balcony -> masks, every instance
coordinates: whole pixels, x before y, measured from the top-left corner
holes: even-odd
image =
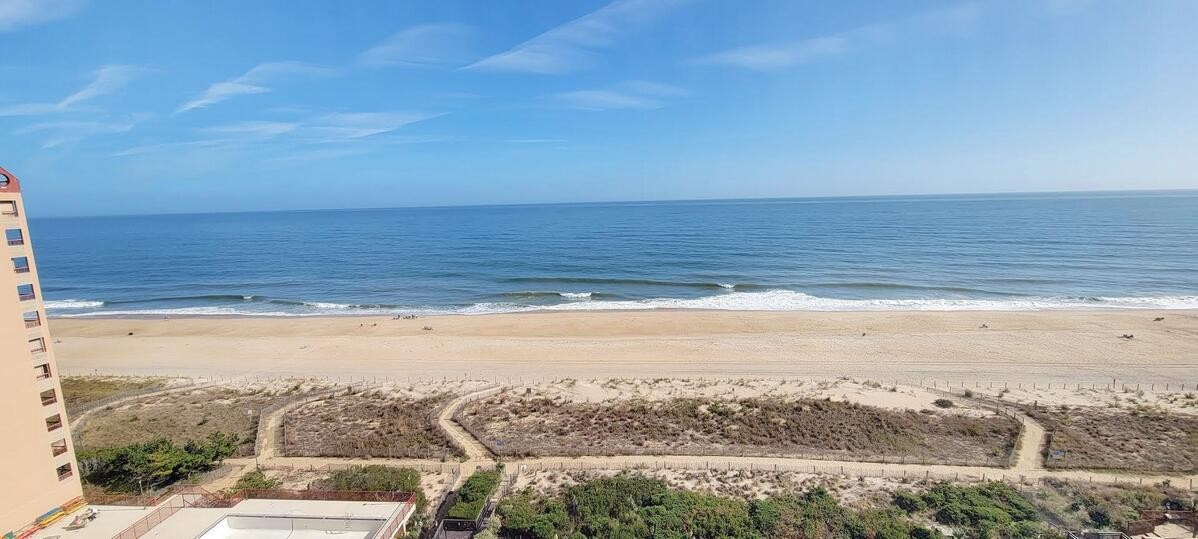
[[[19,300],[24,301],[36,299],[36,294],[34,288],[32,284],[17,285],[17,293]]]
[[[23,318],[25,327],[27,329],[35,328],[41,326],[42,322],[38,311],[31,311],[23,314]]]
[[[12,260],[14,273],[20,274],[27,273],[31,271],[27,257],[15,257],[10,260]]]
[[[68,478],[72,476],[73,472],[72,468],[70,464],[65,464],[58,467],[57,470],[58,478],[60,481]]]
[[[48,432],[52,432],[59,429],[63,427],[63,422],[60,414],[55,414],[55,415],[45,419],[47,430]]]
[[[30,353],[34,354],[43,353],[47,351],[46,343],[44,338],[38,338],[29,340],[29,347]]]
[[[51,446],[52,456],[56,457],[66,453],[68,451],[68,447],[65,438],[52,443]]]
[[[6,216],[15,217],[19,215],[15,201],[0,201],[0,216]]]
[[[19,246],[25,244],[25,240],[21,229],[5,229],[5,236],[9,246]]]
[[[49,364],[42,364],[34,367],[36,379],[39,380],[43,380],[48,379],[52,377],[52,373]]]
[[[56,394],[54,389],[50,389],[43,392],[40,395],[41,402],[43,406],[47,406],[52,405],[58,402]]]

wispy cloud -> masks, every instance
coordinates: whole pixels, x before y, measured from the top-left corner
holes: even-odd
[[[463,62],[468,53],[468,45],[472,32],[468,26],[457,24],[426,24],[411,27],[395,33],[359,55],[356,60],[359,65],[378,67],[389,66],[414,67],[444,65]]]
[[[54,103],[27,103],[17,104],[0,107],[0,116],[23,116],[49,114],[67,111],[100,96],[111,94],[122,89],[140,72],[139,68],[126,65],[107,65],[96,71],[92,82],[80,90]]]
[[[134,126],[130,123],[98,122],[66,121],[64,122],[47,122],[32,124],[15,130],[14,134],[44,133],[50,136],[41,144],[43,149],[51,148],[65,144],[77,142],[94,135],[103,134],[123,133],[132,130]]]
[[[11,31],[21,28],[67,18],[79,12],[86,2],[82,0],[0,0],[0,32]]]
[[[180,152],[196,155],[205,150],[228,155],[232,153],[247,154],[249,148],[263,148],[306,147],[301,153],[310,153],[318,145],[335,144],[343,148],[356,148],[355,153],[365,151],[352,143],[395,132],[405,126],[443,115],[438,113],[391,111],[345,112],[325,114],[290,122],[268,121],[246,121],[203,128],[198,131],[205,137],[197,140],[150,144],[128,148],[111,155],[121,157],[165,154]],[[388,136],[385,141],[397,143],[433,142],[444,138],[415,137],[403,138]]]
[[[270,62],[257,65],[242,75],[232,79],[211,84],[202,95],[185,103],[176,110],[175,114],[209,106],[238,96],[267,93],[273,90],[269,85],[288,78],[299,77],[323,77],[337,74],[336,70],[299,62]]]
[[[271,138],[294,131],[301,124],[289,122],[259,121],[246,121],[232,124],[203,128],[202,132],[215,135],[242,136],[253,138]]]
[[[393,132],[407,125],[441,116],[443,113],[403,112],[349,112],[328,114],[314,119],[305,126],[300,134],[326,142],[354,140]]]
[[[480,60],[466,67],[472,70],[556,74],[578,70],[589,64],[598,50],[612,46],[625,34],[635,28],[655,21],[688,0],[617,0],[602,8],[543,33],[509,50]]]
[[[368,153],[366,149],[360,148],[317,148],[308,150],[266,159],[263,163],[274,164],[289,164],[302,163],[360,155]]]
[[[946,8],[924,12],[905,18],[862,26],[845,32],[794,41],[760,44],[734,48],[690,59],[688,63],[732,67],[755,70],[774,70],[804,64],[824,58],[838,55],[897,38],[912,36],[956,34],[966,32],[973,27],[980,13],[980,5],[974,1]]]
[[[617,109],[656,109],[665,106],[667,99],[689,95],[689,91],[679,87],[659,83],[632,80],[616,84],[606,88],[570,91],[551,95],[553,100],[567,107],[584,110],[599,111]]]

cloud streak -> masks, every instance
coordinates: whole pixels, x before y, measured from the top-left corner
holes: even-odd
[[[114,93],[124,88],[141,70],[135,67],[124,65],[106,65],[96,71],[93,80],[87,86],[55,103],[24,103],[0,107],[0,116],[28,116],[66,112],[97,97]]]
[[[174,112],[178,114],[222,102],[237,96],[267,93],[274,89],[266,85],[290,78],[307,77],[320,77],[335,76],[337,72],[331,69],[299,62],[270,62],[257,65],[242,75],[229,80],[218,82],[209,86],[203,94],[185,103]]]
[[[47,133],[52,136],[44,141],[41,147],[47,149],[69,143],[77,142],[94,135],[103,134],[123,133],[132,130],[134,126],[129,123],[68,121],[64,122],[46,122],[34,124],[15,130],[13,134]]]
[[[686,0],[616,0],[602,8],[545,32],[506,51],[483,59],[464,68],[479,71],[512,72],[543,74],[558,74],[579,70],[591,63],[597,51],[615,45],[621,37],[635,28],[649,24],[688,1]]]
[[[410,27],[394,34],[357,56],[356,63],[367,67],[409,67],[438,66],[458,63],[466,59],[467,49],[472,33],[468,26],[457,24],[428,24]]]
[[[925,12],[901,19],[872,24],[839,33],[794,41],[760,44],[734,48],[686,60],[691,64],[719,66],[764,71],[781,69],[808,63],[886,42],[894,39],[922,35],[946,35],[964,33],[973,27],[980,15],[980,4],[970,2],[951,7]]]
[[[67,18],[74,15],[81,10],[85,3],[83,0],[0,0],[0,32],[10,31]]]
[[[616,84],[606,88],[570,91],[551,95],[553,100],[569,108],[594,111],[625,109],[656,109],[664,107],[668,99],[690,95],[689,91],[679,87],[659,83],[632,80]]]

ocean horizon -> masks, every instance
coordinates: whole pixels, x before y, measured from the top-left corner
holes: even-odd
[[[1131,309],[1196,309],[1198,300],[1198,191],[1024,193],[580,203],[35,218],[30,225],[49,316],[267,316],[476,314],[545,311],[680,309],[795,311]]]

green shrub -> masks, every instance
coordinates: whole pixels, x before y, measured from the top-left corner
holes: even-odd
[[[488,497],[492,494],[499,484],[501,475],[496,471],[475,471],[466,481],[457,493],[457,498],[446,514],[448,518],[472,520],[478,517],[484,506]]]
[[[394,467],[379,465],[368,465],[364,466],[353,466],[347,469],[334,472],[323,480],[317,482],[315,486],[320,489],[325,490],[391,492],[410,492],[416,495],[417,512],[423,511],[426,501],[422,490],[420,473],[414,469]]]
[[[224,459],[235,454],[238,445],[236,436],[219,433],[214,433],[203,440],[191,440],[180,446],[164,438],[118,447],[81,451],[78,457],[85,482],[116,492],[132,492],[154,490],[212,469]]]
[[[896,506],[908,513],[918,512],[924,510],[927,506],[926,502],[920,496],[909,491],[901,491],[895,494],[893,502]]]
[[[260,469],[256,469],[242,476],[235,485],[234,489],[262,489],[262,490],[278,488],[282,481],[277,478],[268,478]]]
[[[955,404],[952,400],[944,398],[934,400],[933,403],[934,405],[940,408],[951,408],[955,406]]]

